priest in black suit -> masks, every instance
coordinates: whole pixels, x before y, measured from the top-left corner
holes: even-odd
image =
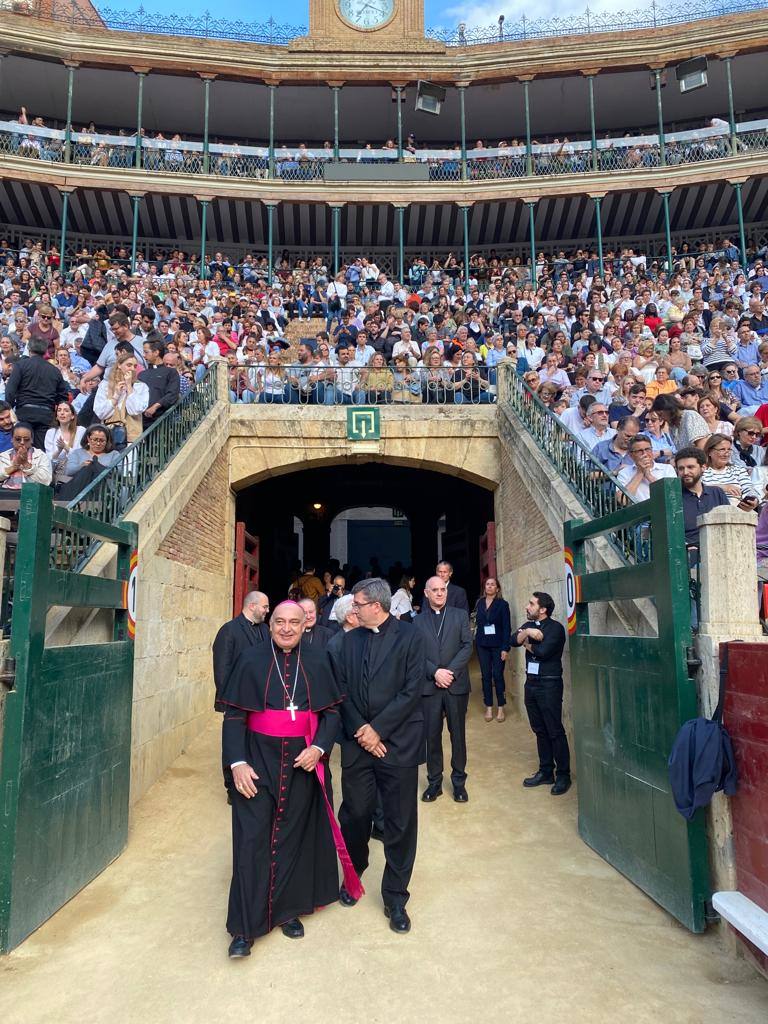
[[[421,798],[426,802],[432,802],[442,794],[443,764],[443,716],[447,721],[451,744],[451,777],[455,802],[465,803],[468,799],[466,788],[466,719],[470,690],[470,680],[467,666],[472,653],[472,638],[468,616],[460,609],[447,606],[448,587],[442,577],[434,576],[427,581],[424,591],[426,603],[414,624],[425,639],[426,671],[423,687],[423,704],[426,729],[427,771],[428,785]]]
[[[338,819],[354,867],[359,876],[368,866],[372,822],[378,790],[383,804],[383,841],[386,864],[381,887],[385,913],[394,932],[408,933],[411,923],[405,908],[409,895],[408,886],[414,865],[417,841],[417,803],[418,765],[424,761],[424,728],[421,696],[425,671],[423,634],[389,615],[391,592],[388,583],[378,577],[357,582],[352,592],[360,627],[345,634],[336,663],[340,691],[347,695],[341,709],[343,728],[341,755],[343,800]],[[355,899],[342,887],[339,900],[346,906],[354,905]]]
[[[317,616],[317,606],[312,598],[303,598],[298,602],[305,614],[305,623],[302,641],[302,646],[324,651],[327,647],[334,634],[332,630],[318,623]]]
[[[225,685],[240,654],[245,651],[269,638],[269,631],[264,619],[269,613],[269,599],[263,592],[254,591],[247,594],[244,600],[241,613],[220,628],[214,641],[212,650],[213,658],[213,672],[215,687],[215,698],[214,709],[218,711],[226,710],[219,699]],[[222,766],[225,787],[231,799],[231,770],[224,762]]]
[[[220,628],[213,644],[213,671],[216,694],[215,709],[221,711],[225,710],[218,704],[218,699],[237,658],[244,651],[269,638],[269,631],[264,620],[269,612],[269,599],[263,592],[254,591],[247,594],[244,600],[241,613]]]
[[[440,561],[436,567],[436,575],[445,582],[447,589],[447,606],[460,609],[469,614],[469,605],[466,591],[460,586],[451,582],[453,571],[453,567],[451,563],[446,561]]]

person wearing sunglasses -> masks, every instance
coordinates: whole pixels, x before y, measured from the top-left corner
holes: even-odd
[[[571,407],[577,406],[581,398],[586,395],[590,395],[594,397],[596,401],[602,403],[607,407],[610,404],[613,392],[611,388],[607,386],[607,378],[606,373],[595,368],[589,371],[586,379],[585,386],[576,390],[572,395],[570,401]]]
[[[734,426],[733,435],[733,449],[732,458],[734,462],[739,461],[746,468],[753,480],[759,475],[754,471],[766,466],[766,448],[762,446],[763,426],[760,420],[752,416],[746,416],[738,419]]]
[[[46,343],[45,359],[54,359],[56,350],[59,346],[60,326],[55,320],[53,308],[48,305],[41,305],[38,310],[36,318],[27,325],[23,333],[23,342],[28,345],[31,339],[43,339]]]

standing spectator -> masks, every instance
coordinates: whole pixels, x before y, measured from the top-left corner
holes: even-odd
[[[145,430],[160,416],[178,402],[180,394],[180,378],[178,369],[166,366],[163,361],[165,353],[164,344],[158,340],[144,341],[143,349],[147,368],[138,374],[138,380],[147,386],[149,394],[149,404],[143,415],[143,426]]]
[[[651,411],[658,413],[672,439],[674,445],[676,449],[686,448],[693,445],[699,448],[703,447],[710,432],[703,418],[693,410],[686,410],[674,395],[660,395],[652,402]]]
[[[45,451],[51,460],[55,477],[58,482],[61,478],[60,471],[73,450],[78,448],[85,432],[85,428],[77,425],[77,416],[71,404],[67,402],[62,402],[56,407],[55,420],[56,425],[48,430],[45,436]]]
[[[67,386],[58,368],[49,363],[46,358],[47,344],[44,338],[34,337],[28,344],[29,355],[20,358],[14,366],[6,386],[5,399],[14,409],[18,420],[27,422],[32,427],[35,447],[44,450],[46,434],[54,417],[54,411],[60,402],[68,402],[69,394]]]
[[[48,305],[41,305],[38,310],[36,319],[24,330],[23,341],[28,347],[30,340],[44,340],[46,345],[45,358],[53,359],[59,344],[59,338],[60,332],[58,324],[54,321],[54,313],[52,307]]]
[[[6,401],[0,401],[0,453],[10,451],[13,447],[13,426],[14,424],[11,406]]]
[[[484,584],[483,593],[476,605],[476,631],[475,644],[482,677],[483,697],[485,708],[485,722],[493,720],[493,698],[495,689],[497,708],[497,721],[504,722],[506,700],[504,675],[505,665],[512,642],[510,609],[508,603],[503,598],[500,583],[495,577],[489,577]]]
[[[525,705],[531,727],[537,739],[539,767],[536,773],[522,781],[525,787],[529,788],[550,784],[552,795],[561,795],[567,792],[571,785],[569,746],[562,722],[563,681],[562,674],[562,656],[566,639],[564,627],[552,618],[555,607],[553,598],[545,592],[534,592],[526,608],[527,621],[513,635],[512,646],[525,648],[526,663]]]
[[[412,575],[404,574],[400,581],[399,587],[393,595],[389,613],[394,617],[406,621],[412,621],[415,616],[417,609],[414,608],[413,601],[413,593],[416,583],[416,579]]]
[[[682,486],[684,524],[686,544],[692,548],[698,549],[699,537],[698,517],[717,507],[730,504],[725,491],[720,486],[704,484],[702,479],[707,463],[706,455],[699,447],[691,445],[677,451],[674,458],[675,468]],[[695,556],[694,561],[699,561]]]
[[[106,379],[99,385],[94,402],[94,413],[106,425],[124,427],[127,442],[131,443],[142,434],[142,416],[149,404],[149,390],[146,384],[138,380],[138,364],[134,354],[128,351],[120,353],[109,371]]]

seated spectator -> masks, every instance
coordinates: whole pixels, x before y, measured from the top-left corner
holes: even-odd
[[[598,442],[592,449],[593,456],[606,467],[609,473],[616,475],[620,469],[632,464],[629,453],[629,443],[640,431],[640,422],[635,416],[625,416],[618,423],[615,434],[612,438]]]
[[[572,406],[577,405],[581,397],[588,394],[594,396],[596,400],[607,408],[611,401],[612,395],[612,390],[607,384],[607,374],[596,369],[593,369],[588,372],[584,387],[576,389],[573,393],[570,400]]]
[[[586,429],[590,426],[589,415],[589,410],[596,400],[593,395],[584,395],[579,401],[578,406],[567,408],[560,416],[562,421],[569,431],[575,435]]]
[[[363,400],[369,404],[390,404],[393,399],[394,376],[392,371],[387,366],[383,353],[373,353],[368,368],[360,370],[359,387],[363,393]]]
[[[640,433],[631,438],[628,443],[628,452],[631,463],[620,468],[617,474],[618,481],[629,494],[633,501],[638,502],[648,500],[650,496],[650,485],[660,479],[673,478],[677,475],[675,470],[670,464],[655,462],[655,452],[650,440],[646,434]]]
[[[659,395],[652,404],[651,411],[658,413],[677,450],[693,445],[702,449],[710,432],[701,416],[693,410],[686,410],[674,395]]]
[[[424,354],[421,384],[422,388],[422,399],[425,404],[446,404],[449,398],[453,399],[453,371],[445,368],[440,354],[437,349],[428,349]]]
[[[6,402],[0,400],[0,453],[13,450],[13,427],[14,423],[12,410],[10,405]]]
[[[404,355],[394,356],[393,365],[393,383],[392,387],[393,401],[398,404],[421,402],[421,387],[419,377],[419,371],[411,368],[408,358]]]
[[[79,446],[71,451],[63,466],[57,488],[57,499],[70,501],[77,497],[104,469],[116,463],[120,458],[120,452],[114,450],[110,430],[101,424],[93,424],[84,432]]]
[[[768,402],[768,384],[763,383],[759,365],[754,364],[746,367],[743,372],[744,376],[743,380],[730,381],[728,385],[731,394],[737,398],[741,404],[741,410],[745,415],[755,411],[762,405]]]
[[[732,460],[743,465],[747,470],[753,480],[762,479],[763,474],[753,472],[766,467],[766,457],[767,449],[761,445],[762,431],[762,422],[755,417],[741,417],[734,425],[728,424],[733,430],[732,438],[734,443],[732,455]]]
[[[589,426],[576,435],[591,451],[599,442],[611,440],[616,435],[616,431],[608,425],[608,411],[605,403],[596,400],[589,408],[587,415]]]
[[[746,469],[743,465],[732,462],[732,439],[721,434],[712,434],[707,441],[703,449],[708,461],[702,477],[702,482],[707,485],[717,485],[727,494],[730,503],[746,511],[755,510],[758,504],[759,497]]]
[[[458,404],[488,404],[495,400],[490,390],[490,384],[485,370],[478,366],[474,353],[466,351],[461,354],[459,366],[453,373],[453,381],[454,401]]]
[[[146,384],[138,380],[139,364],[133,352],[124,351],[118,354],[116,361],[98,387],[94,401],[94,414],[107,426],[124,428],[127,444],[135,441],[142,433],[142,416],[149,404],[149,390]]]
[[[15,497],[26,482],[32,482],[47,485],[51,484],[53,471],[50,459],[43,450],[33,447],[34,427],[20,420],[12,429],[12,449],[0,453],[0,495],[9,492]]]
[[[730,437],[733,433],[733,424],[729,421],[724,421],[721,417],[720,404],[714,396],[710,393],[706,393],[698,399],[697,406],[697,410],[705,422],[711,433],[718,433]]]
[[[677,390],[677,382],[670,377],[668,368],[664,365],[659,365],[655,372],[654,379],[649,382],[646,386],[646,390],[647,396],[651,401],[661,394],[674,394]]]
[[[706,485],[702,479],[707,463],[707,457],[700,447],[688,446],[675,453],[674,465],[682,486],[684,525],[686,545],[698,549],[699,535],[698,518],[716,507],[730,504],[728,496],[722,488],[716,485]]]
[[[621,396],[617,393],[609,407],[609,422],[612,427],[616,427],[618,420],[626,416],[636,416],[642,420],[645,415],[647,406],[646,402],[647,394],[645,385],[636,383],[633,377],[627,376],[622,383],[622,391]]]
[[[85,428],[77,425],[77,415],[72,405],[66,402],[62,402],[57,405],[55,412],[55,425],[48,430],[45,437],[45,450],[51,461],[56,483],[60,480],[64,465],[71,452],[79,446],[85,432]]]

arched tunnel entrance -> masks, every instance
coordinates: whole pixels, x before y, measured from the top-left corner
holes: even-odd
[[[493,491],[448,474],[375,462],[356,462],[308,469],[273,477],[243,489],[237,494],[236,517],[260,542],[260,587],[274,600],[286,594],[296,565],[313,563],[318,573],[346,565],[349,584],[369,573],[382,573],[396,587],[404,569],[412,569],[420,588],[441,557],[454,565],[454,580],[466,588],[470,601],[478,596],[480,585],[480,541],[494,517]]]

